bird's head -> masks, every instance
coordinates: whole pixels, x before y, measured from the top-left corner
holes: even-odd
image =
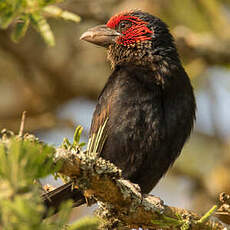
[[[171,62],[172,64],[174,61],[178,62],[178,57],[172,36],[169,32],[167,25],[158,18],[142,11],[137,10],[135,11],[123,12],[110,18],[106,25],[100,25],[89,29],[89,30],[82,34],[81,39],[100,46],[108,48],[108,57],[111,62],[113,67],[122,64],[132,64],[145,66],[149,66],[154,69],[159,64]]]

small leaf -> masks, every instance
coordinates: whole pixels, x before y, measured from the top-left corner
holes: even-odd
[[[93,230],[98,229],[100,222],[100,220],[96,217],[84,217],[79,220],[75,222],[71,225],[69,226],[69,230]]]
[[[4,29],[6,29],[14,20],[18,18],[18,17],[24,9],[26,5],[25,0],[9,1],[4,1],[0,0],[0,26]]]
[[[80,148],[86,145],[86,143],[84,142],[80,143],[79,146]]]
[[[83,130],[83,127],[79,125],[78,127],[77,125],[77,127],[74,134],[73,142],[73,146],[75,146],[79,145],[81,134]]]
[[[0,17],[0,25],[2,29],[6,29],[13,20],[14,19],[14,15],[13,12],[10,12],[6,13]]]
[[[68,221],[69,219],[70,214],[72,209],[73,204],[72,200],[66,200],[68,201],[62,202],[62,203],[59,210],[60,210],[58,214],[58,217],[56,221],[56,225],[60,227],[57,229],[66,229],[68,228],[64,228],[64,227]]]
[[[55,41],[54,36],[50,27],[45,18],[42,16],[37,12],[30,15],[31,21],[34,27],[38,30],[45,41],[49,46],[53,46],[55,45]]]
[[[11,35],[11,37],[14,42],[18,42],[25,34],[28,28],[30,22],[30,18],[29,17],[25,17],[21,19],[21,21],[17,23],[15,28]]]
[[[64,138],[63,140],[62,147],[66,149],[68,149],[72,146],[70,142],[67,138]]]
[[[53,6],[48,6],[43,9],[43,11],[47,13],[51,16],[53,17],[62,18],[66,20],[70,20],[76,22],[76,23],[80,22],[81,18],[79,16],[68,11],[65,11],[60,8],[56,6],[55,6],[51,5]]]
[[[175,226],[173,227],[179,226],[184,224],[184,221],[183,220],[179,220],[174,218],[168,217],[164,215],[162,215],[162,219],[160,220],[153,220],[151,221],[153,224],[158,226],[159,227],[165,228],[166,227],[170,227]]]
[[[22,137],[15,135],[11,132],[3,130],[0,137],[0,215],[1,229],[26,229],[47,230],[66,229],[67,224],[72,205],[72,202],[67,202],[61,206],[60,211],[59,218],[56,220],[42,221],[45,212],[47,212],[42,201],[40,188],[38,184],[34,184],[33,181],[57,171],[56,169],[57,163],[52,161],[55,150],[52,146],[49,146],[41,142],[36,137],[32,138],[32,135],[25,135]],[[47,213],[51,213],[51,208]]]

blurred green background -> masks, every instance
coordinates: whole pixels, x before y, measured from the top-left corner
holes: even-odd
[[[141,9],[160,17],[168,24],[175,38],[183,64],[190,77],[195,90],[198,108],[196,125],[191,138],[186,145],[181,156],[174,166],[151,193],[161,197],[167,204],[192,209],[198,213],[206,211],[215,203],[220,192],[230,193],[230,39],[230,0],[224,0],[108,0],[67,0],[57,6],[75,13],[81,17],[81,22],[77,24],[72,22],[48,18],[48,22],[53,30],[56,41],[56,46],[52,47],[47,46],[39,34],[34,29],[30,28],[23,39],[15,45],[10,38],[11,26],[5,30],[0,30],[0,129],[5,128],[18,131],[22,111],[27,110],[26,130],[35,134],[43,140],[51,144],[59,145],[64,137],[72,138],[76,125],[81,124],[85,128],[84,136],[87,140],[90,123],[96,100],[108,77],[111,72],[109,64],[106,60],[106,50],[78,40],[81,34],[88,28],[98,24],[104,24],[113,15],[123,10],[136,9]],[[73,211],[73,218],[92,212],[90,208],[78,208]],[[54,183],[50,177],[43,182]]]

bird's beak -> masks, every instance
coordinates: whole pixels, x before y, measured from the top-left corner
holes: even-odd
[[[91,43],[104,47],[108,47],[109,45],[114,43],[116,42],[116,38],[120,36],[121,34],[115,30],[111,29],[105,25],[100,25],[89,29],[84,33],[81,35],[80,40],[84,40]]]

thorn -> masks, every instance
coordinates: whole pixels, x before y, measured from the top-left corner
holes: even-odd
[[[23,136],[24,129],[26,116],[26,112],[25,110],[22,114],[21,122],[18,136],[21,137]]]

